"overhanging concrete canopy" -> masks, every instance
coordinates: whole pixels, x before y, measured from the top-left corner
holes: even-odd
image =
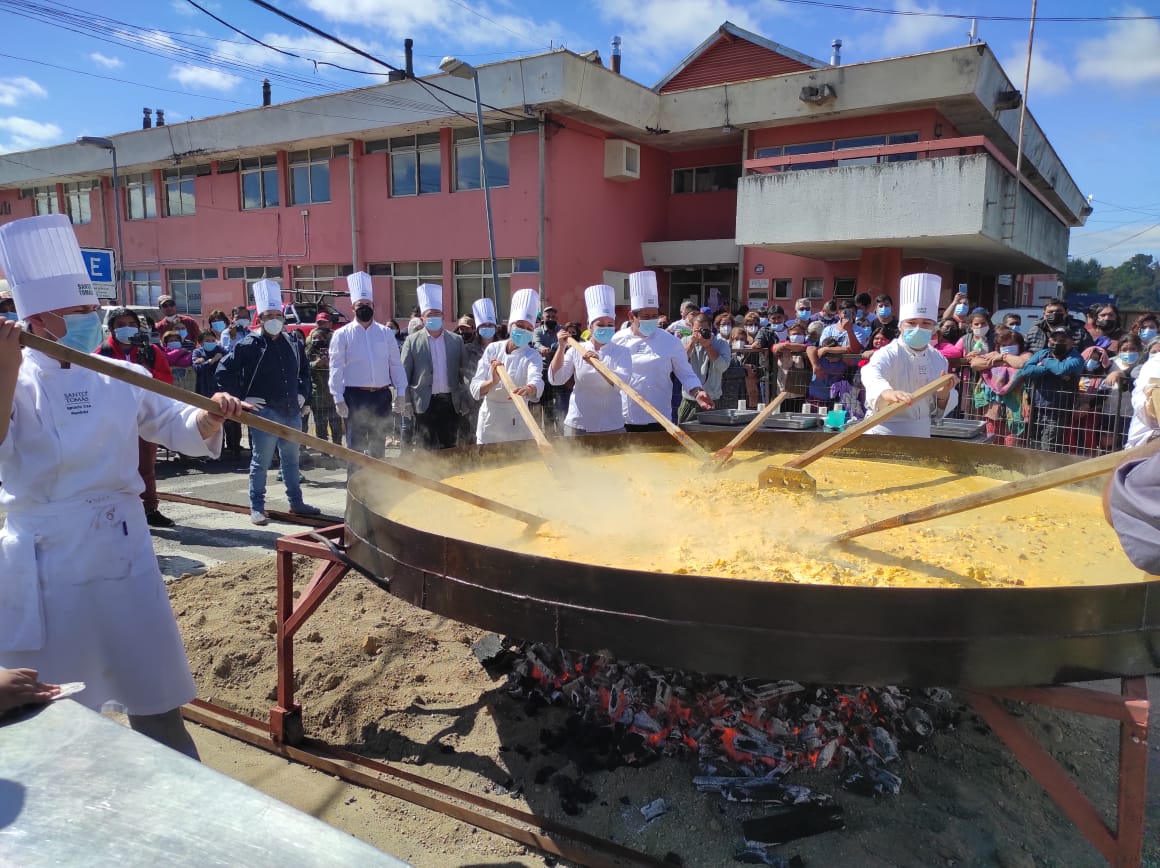
[[[655,242],[645,242],[641,244],[643,260],[646,267],[675,267],[738,264],[740,251],[734,239],[704,239],[698,240]]]

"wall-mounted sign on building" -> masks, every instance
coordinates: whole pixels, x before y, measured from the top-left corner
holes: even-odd
[[[754,273],[759,274],[763,274],[765,269],[764,264],[760,263],[754,265]]]
[[[755,289],[769,289],[770,285],[770,279],[750,279],[748,283],[748,288],[752,290]]]
[[[112,300],[117,300],[117,291],[114,253],[111,249],[99,248],[82,248],[81,252],[96,295],[99,299]]]

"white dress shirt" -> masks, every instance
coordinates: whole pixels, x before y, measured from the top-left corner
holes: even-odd
[[[449,394],[451,389],[447,371],[447,359],[444,338],[444,332],[441,331],[438,337],[432,337],[428,332],[428,342],[432,367],[432,394]]]
[[[692,368],[681,340],[666,331],[659,329],[646,339],[638,336],[630,328],[619,332],[612,338],[611,343],[626,347],[631,355],[632,375],[630,384],[654,407],[666,417],[671,417],[672,389],[670,374],[675,375],[686,393],[702,389],[702,383]],[[625,394],[621,396],[625,423],[635,425],[653,424],[656,420]]]
[[[562,386],[574,375],[575,383],[565,421],[565,425],[590,433],[621,430],[624,424],[620,389],[609,383],[574,347],[566,350],[559,372],[548,369],[549,382],[555,386]],[[627,348],[609,342],[596,351],[600,361],[624,381],[630,381],[632,372],[632,357]],[[591,341],[586,341],[583,346],[586,351],[595,349]]]
[[[393,386],[397,394],[405,393],[407,382],[395,335],[385,326],[373,321],[366,327],[355,320],[334,331],[329,344],[329,389],[336,402],[344,402],[344,392],[347,387],[380,389],[386,386]]]

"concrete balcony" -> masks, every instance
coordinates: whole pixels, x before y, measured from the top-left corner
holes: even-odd
[[[981,137],[747,161],[746,169],[761,173],[743,176],[738,187],[736,243],[814,258],[830,260],[858,259],[863,248],[900,247],[904,257],[936,259],[958,267],[995,273],[1039,273],[1066,270],[1069,226],[1060,214],[1028,184],[1018,185],[1010,164]],[[795,165],[856,160],[857,164],[787,171]],[[895,154],[915,155],[899,163],[884,160]],[[863,162],[874,156],[882,162]]]

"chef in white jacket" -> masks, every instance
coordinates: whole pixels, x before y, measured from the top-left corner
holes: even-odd
[[[143,484],[137,472],[138,436],[189,456],[218,457],[221,446],[221,418],[82,368],[66,366],[34,350],[21,350],[17,323],[4,319],[0,325],[0,501],[8,513],[0,539],[0,667],[35,669],[47,683],[82,681],[88,686],[73,698],[95,710],[112,701],[126,708],[131,727],[191,756],[198,755],[178,711],[196,692],[139,498]],[[88,353],[100,342],[101,328],[96,299],[68,216],[47,214],[0,226],[0,267],[11,284],[19,316],[36,335]],[[245,405],[229,395],[213,396],[225,416],[236,416]],[[107,360],[109,364],[145,371],[129,363]]]
[[[932,414],[943,412],[948,405],[954,406],[953,397],[957,393],[950,385],[915,403],[910,396],[912,392],[932,382],[947,372],[948,364],[944,356],[929,344],[939,313],[938,305],[941,291],[941,278],[936,274],[921,273],[904,276],[901,280],[899,314],[900,337],[873,354],[862,372],[868,416],[872,416],[889,404],[903,403],[911,406],[866,433],[922,437],[929,437]]]
[[[530,345],[534,334],[532,330],[539,307],[539,293],[530,289],[522,289],[513,294],[509,316],[509,338],[505,341],[494,341],[485,348],[469,386],[470,395],[477,401],[482,401],[477,424],[476,439],[479,444],[495,443],[531,439],[531,434],[495,370],[498,364],[503,364],[517,388],[516,393],[530,402],[537,402],[543,393],[542,358]]]
[[[628,348],[611,342],[615,332],[615,289],[607,285],[594,285],[585,289],[585,300],[591,338],[584,342],[583,353],[569,346],[566,332],[562,332],[548,371],[549,382],[555,386],[563,386],[574,375],[575,381],[564,425],[564,436],[578,436],[586,434],[625,432],[620,389],[606,379],[588,360],[597,359],[625,382],[631,378],[632,358]]]
[[[680,339],[658,327],[659,299],[655,272],[641,271],[629,275],[631,317],[627,327],[616,333],[611,343],[627,348],[631,356],[632,376],[630,384],[655,408],[667,416],[671,416],[673,391],[670,374],[675,375],[683,390],[693,398],[701,409],[712,410],[715,403],[704,390],[698,377],[691,367],[686,350]],[[664,430],[643,408],[625,394],[622,398],[622,407],[627,431],[634,432]]]
[[[1126,444],[1127,449],[1147,442],[1156,436],[1160,423],[1155,416],[1151,400],[1152,392],[1158,387],[1152,383],[1160,379],[1160,353],[1153,353],[1147,359],[1138,372],[1133,388],[1131,399],[1133,414],[1130,424]]]

